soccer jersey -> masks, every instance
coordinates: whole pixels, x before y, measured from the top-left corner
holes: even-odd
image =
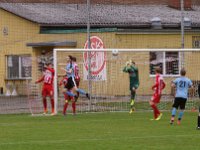
[[[46,84],[47,85],[52,85],[53,87],[54,74],[55,72],[53,68],[47,68],[44,73],[43,77],[36,82],[38,83],[43,81],[45,87]]]
[[[192,85],[192,81],[186,77],[180,77],[176,79],[172,82],[175,84],[176,88],[176,93],[175,97],[178,97],[187,99],[188,97],[188,91],[189,87],[193,86]]]
[[[68,63],[66,67],[67,73],[67,76],[68,78],[73,77],[74,79],[75,75],[74,70],[75,70],[74,65],[73,63]],[[71,68],[72,70],[72,72],[70,73],[67,72],[70,71]]]
[[[75,78],[76,86],[79,87],[80,80],[79,69],[77,63],[74,63],[74,70]]]
[[[47,68],[44,75],[44,84],[46,84],[53,85],[54,78],[54,74],[55,72],[53,68]]]
[[[76,63],[74,63],[74,72],[75,78],[76,80],[80,80],[79,71],[78,64]]]
[[[130,85],[130,89],[131,91],[134,86],[134,88],[138,88],[139,84],[139,77],[138,68],[132,65],[131,66],[127,67],[129,66],[124,67],[123,71],[129,73]]]
[[[64,78],[60,81],[59,86],[64,85],[64,87],[67,85],[68,79],[66,75],[65,77],[62,77]]]
[[[156,74],[155,83],[152,88],[153,90],[154,88],[154,93],[157,95],[161,95],[162,93],[162,91],[165,87],[165,83],[161,74]]]
[[[43,81],[43,83],[42,96],[46,97],[47,96],[53,96],[53,88],[54,74],[55,73],[53,68],[47,68],[44,73],[43,77],[36,82],[38,83]]]

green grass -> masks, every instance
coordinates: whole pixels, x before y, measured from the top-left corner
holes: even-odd
[[[196,130],[197,113],[191,112],[185,112],[183,120],[181,125],[169,125],[170,113],[165,111],[163,117],[160,121],[150,121],[149,119],[153,116],[152,112],[136,112],[130,116],[128,113],[121,113],[101,113],[79,114],[76,116],[69,115],[65,117],[60,115],[56,116],[49,116],[33,117],[29,115],[0,115],[0,150],[65,150],[63,149],[74,150],[145,150],[200,150],[200,131]]]

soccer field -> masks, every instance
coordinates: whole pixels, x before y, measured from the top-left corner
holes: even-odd
[[[196,130],[196,125],[197,113],[191,112],[185,112],[182,123],[179,127],[177,124],[171,125],[169,124],[170,114],[169,112],[165,112],[162,119],[158,121],[150,121],[150,119],[153,115],[152,112],[135,112],[134,114],[130,115],[124,112],[117,113],[96,113],[80,114],[73,116],[70,114],[66,116],[47,116],[33,117],[29,115],[0,115],[0,150],[60,150],[64,149],[73,150],[114,150],[144,150],[142,149],[153,150],[157,149],[160,150],[199,150],[200,146],[200,131]]]

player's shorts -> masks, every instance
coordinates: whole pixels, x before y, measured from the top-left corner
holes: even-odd
[[[73,100],[73,97],[68,95],[65,93],[64,92],[64,96],[65,100],[71,100],[69,101]]]
[[[186,103],[187,99],[186,98],[176,97],[174,101],[174,103],[172,107],[175,107],[177,110],[180,106],[180,109],[184,110],[185,108]]]
[[[44,97],[49,96],[53,96],[54,95],[53,86],[51,85],[44,85],[42,91],[42,96]]]
[[[65,87],[62,91],[62,92],[64,96],[65,101],[66,100],[70,100],[70,102],[73,98],[73,97],[68,95],[68,94],[65,93],[70,90],[66,89]]]
[[[161,95],[157,94],[154,94],[151,99],[151,101],[153,101],[155,103],[159,103],[161,98]]]
[[[65,87],[66,88],[69,90],[73,88],[75,85],[76,87],[75,79],[73,77],[69,77],[71,78],[68,78],[68,81]]]
[[[136,90],[139,86],[139,84],[131,84],[130,86],[130,90],[132,91],[133,86]]]

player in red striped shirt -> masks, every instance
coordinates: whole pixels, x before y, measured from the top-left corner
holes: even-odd
[[[76,113],[76,105],[74,97],[67,95],[66,90],[70,91],[73,89],[68,89],[67,86],[68,79],[66,75],[65,75],[61,81],[60,80],[59,86],[63,85],[64,86],[63,95],[64,93],[65,103],[63,109],[63,115],[66,115],[66,113],[68,106],[70,100],[72,103],[72,107],[73,115],[77,114]]]
[[[155,67],[156,78],[155,83],[152,87],[152,90],[154,90],[154,93],[150,101],[149,102],[149,103],[153,110],[154,114],[154,119],[151,120],[160,120],[162,116],[162,112],[161,114],[157,107],[157,104],[160,103],[161,95],[162,95],[162,91],[165,87],[166,85],[161,74],[161,69],[162,68],[158,67],[156,69]]]
[[[53,85],[55,71],[54,70],[52,67],[52,64],[51,63],[47,63],[46,65],[46,69],[43,76],[38,80],[35,82],[36,84],[41,82],[43,81],[42,95],[43,99],[44,114],[46,114],[48,112],[47,107],[47,99],[45,99],[49,96],[51,100],[51,105],[52,109],[51,111],[51,115],[55,115],[54,108],[54,100]]]
[[[74,57],[73,56],[72,61],[74,65],[74,72],[75,78],[74,76],[77,88],[79,88],[80,81],[79,68],[77,63],[76,62],[76,57]],[[79,97],[79,92],[77,92],[77,96]]]

